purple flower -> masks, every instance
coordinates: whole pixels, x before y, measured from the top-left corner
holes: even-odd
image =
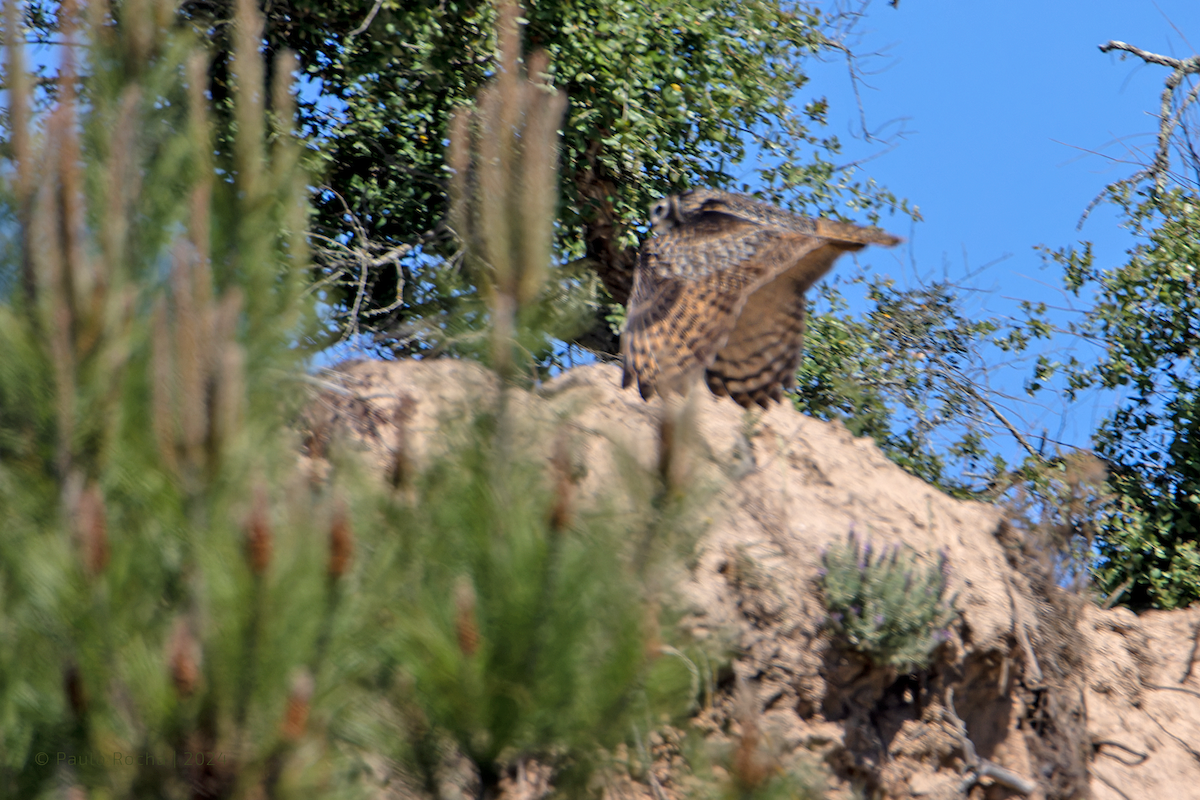
[[[874,617],[874,623],[876,627],[881,627],[884,623],[884,615],[880,614],[876,614]]]

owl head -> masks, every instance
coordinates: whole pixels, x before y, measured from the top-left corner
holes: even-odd
[[[677,196],[671,196],[657,200],[650,209],[650,221],[655,232],[660,234],[674,227],[682,222],[679,213]]]
[[[733,196],[727,193],[708,189],[694,189],[680,194],[663,198],[655,202],[650,209],[650,221],[655,232],[660,234],[685,222],[701,211],[726,210],[727,200]]]

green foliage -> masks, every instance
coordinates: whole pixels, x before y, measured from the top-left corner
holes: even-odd
[[[424,726],[409,723],[405,734],[420,757],[421,735],[447,735],[479,770],[485,785],[495,785],[507,759],[518,753],[554,766],[559,788],[585,780],[599,747],[611,747],[629,735],[631,719],[658,719],[660,713],[678,714],[691,700],[689,675],[675,659],[656,659],[646,640],[657,624],[647,611],[646,563],[636,563],[627,545],[630,531],[603,514],[577,514],[565,526],[548,512],[557,503],[553,485],[547,486],[542,465],[505,451],[501,420],[483,415],[451,449],[451,454],[428,470],[415,484],[417,503],[384,502],[380,512],[388,516],[395,538],[377,542],[361,590],[371,599],[357,634],[369,657],[364,664],[394,664],[391,686],[405,686]],[[432,779],[438,763],[419,763]]]
[[[318,477],[297,456],[296,421],[306,382],[300,358],[313,315],[300,290],[307,270],[299,143],[289,132],[288,61],[279,62],[268,116],[253,4],[242,2],[235,19],[229,114],[236,122],[215,158],[203,59],[165,1],[119,23],[96,15],[87,26],[60,19],[62,31],[87,43],[92,72],[82,82],[86,103],[72,97],[76,76],[65,61],[57,98],[39,115],[20,71],[19,37],[6,36],[13,149],[4,174],[4,211],[17,233],[3,255],[0,330],[0,681],[0,797],[39,798],[72,791],[107,797],[359,796],[370,792],[380,758],[400,765],[434,796],[448,769],[490,794],[512,760],[535,755],[555,769],[554,786],[579,794],[601,753],[636,728],[688,710],[698,688],[685,658],[670,647],[671,619],[653,573],[669,554],[670,503],[631,493],[638,525],[572,503],[576,476],[565,444],[551,455],[551,469],[523,443],[541,438],[517,416],[506,385],[426,470],[397,469],[393,488],[336,463]],[[524,243],[535,252],[507,281],[494,274],[492,319],[509,298],[509,339],[493,336],[495,348],[510,351],[531,319],[520,306],[538,293],[535,242]],[[542,173],[551,187],[525,185],[537,202],[552,196],[553,160]],[[656,479],[629,470],[639,492]]]
[[[1099,200],[1116,207],[1134,242],[1123,265],[1099,265],[1089,244],[1043,252],[1061,268],[1066,288],[1092,305],[1066,329],[1093,345],[1094,359],[1039,362],[1030,389],[1036,391],[1057,372],[1065,383],[1064,393],[1070,400],[1088,389],[1112,392],[1116,402],[1093,436],[1094,449],[1109,467],[1109,487],[1115,496],[1101,516],[1094,576],[1100,590],[1134,609],[1184,607],[1200,598],[1200,458],[1200,339],[1196,279],[1200,264],[1200,185],[1196,183],[1197,155],[1191,144],[1197,130],[1194,102],[1197,71],[1194,59],[1179,61],[1164,93],[1157,150],[1152,164],[1131,177],[1110,185]],[[1046,325],[1045,310],[1029,308],[1027,329]],[[1170,161],[1176,156],[1184,163],[1173,169]]]
[[[1052,252],[1050,258],[1062,266],[1067,287],[1078,294],[1087,289],[1094,293],[1093,307],[1070,330],[1101,347],[1098,359],[1090,365],[1073,360],[1061,366],[1069,382],[1070,396],[1090,387],[1119,391],[1121,400],[1100,425],[1094,439],[1096,452],[1111,464],[1110,486],[1120,499],[1105,518],[1095,575],[1103,592],[1114,592],[1128,580],[1123,602],[1136,608],[1185,606],[1200,597],[1200,518],[1196,511],[1200,492],[1200,431],[1195,410],[1200,406],[1200,361],[1197,356],[1195,275],[1200,265],[1200,197],[1179,187],[1163,194],[1136,193],[1128,186],[1117,186],[1107,195],[1121,210],[1133,235],[1141,240],[1130,252],[1128,263],[1107,270],[1098,267],[1089,247]]]
[[[846,544],[833,546],[823,551],[820,587],[829,615],[829,625],[850,647],[864,654],[876,664],[904,670],[920,669],[928,666],[934,651],[948,636],[948,629],[957,615],[953,598],[945,598],[948,570],[946,554],[939,554],[938,565],[919,570],[915,559],[894,546],[876,554],[868,540],[861,545],[852,530]]]
[[[234,108],[246,131],[236,142],[241,169],[227,181],[214,180],[201,59],[190,37],[174,31],[171,4],[152,4],[129,26],[101,18],[56,20],[62,35],[86,42],[90,72],[77,99],[73,58],[63,55],[54,99],[39,111],[22,72],[21,35],[6,35],[11,143],[3,200],[18,231],[2,262],[0,407],[0,589],[0,791],[21,797],[44,797],[75,784],[113,796],[181,796],[192,786],[219,796],[273,768],[294,746],[295,732],[279,722],[286,706],[307,710],[313,649],[324,614],[326,561],[319,519],[328,515],[321,500],[281,503],[290,446],[279,433],[290,409],[278,375],[296,368],[295,337],[303,334],[300,284],[305,266],[295,140],[279,127],[268,159],[265,146],[262,71],[253,43],[239,48],[239,87]],[[16,31],[15,4],[7,4],[6,31]],[[287,85],[278,84],[275,105],[287,109]],[[212,765],[198,766],[199,751],[211,755]]]
[[[505,762],[518,753],[555,766],[555,786],[577,790],[584,786],[599,747],[610,748],[628,735],[631,714],[658,716],[678,694],[679,666],[669,659],[656,663],[647,638],[657,625],[646,605],[652,599],[647,574],[660,550],[653,525],[633,539],[647,542],[635,552],[627,544],[631,530],[602,515],[580,514],[573,502],[575,480],[565,429],[547,437],[530,435],[510,400],[508,382],[518,377],[512,355],[528,331],[550,256],[551,222],[545,210],[554,206],[557,133],[566,98],[548,91],[535,68],[526,80],[517,68],[516,15],[510,7],[501,12],[513,35],[502,46],[505,70],[481,92],[475,113],[460,112],[453,125],[450,154],[456,168],[455,217],[488,300],[493,364],[502,382],[495,409],[481,413],[462,442],[452,445],[449,458],[428,470],[416,487],[420,502],[394,510],[399,534],[388,556],[381,552],[372,560],[388,595],[389,623],[376,630],[387,650],[383,659],[412,681],[413,703],[421,709],[423,725],[451,739],[479,770],[482,797],[495,794]],[[539,439],[555,441],[549,487],[541,469],[515,442]],[[437,763],[423,763],[426,779],[435,780]],[[653,509],[641,508],[642,520],[655,520]]]
[[[840,419],[855,436],[870,435],[889,458],[914,475],[958,497],[980,497],[1005,469],[1005,463],[986,446],[1000,420],[981,383],[984,372],[980,352],[1000,325],[994,320],[973,320],[964,315],[956,287],[943,282],[907,290],[897,290],[892,279],[857,277],[853,283],[865,283],[872,307],[860,318],[849,317],[845,300],[834,284],[821,286],[821,298],[830,310],[812,315],[806,333],[803,358],[793,399],[796,408],[820,419]]]
[[[1195,503],[1190,501],[1182,507],[1170,497],[1165,498],[1126,476],[1119,476],[1111,482],[1118,497],[1101,518],[1105,533],[1099,542],[1099,557],[1093,571],[1099,589],[1126,605],[1136,608],[1185,608],[1200,598],[1200,546],[1197,542]]]
[[[838,213],[844,203],[876,220],[880,211],[901,205],[890,193],[833,167],[838,140],[819,134],[828,104],[819,97],[799,106],[807,80],[801,65],[837,37],[832,22],[813,6],[768,0],[690,0],[681,3],[597,2],[590,0],[539,0],[526,3],[521,35],[527,52],[542,50],[550,57],[548,81],[568,95],[556,222],[556,260],[560,265],[588,256],[592,269],[554,273],[552,292],[589,311],[588,327],[600,330],[611,349],[614,341],[603,320],[610,302],[595,278],[596,261],[629,260],[653,199],[689,186],[735,186],[742,172],[732,170],[752,149],[761,157],[756,181],[769,197],[812,212]],[[321,297],[339,323],[335,335],[356,331],[381,332],[380,347],[398,354],[469,351],[487,321],[468,311],[477,285],[459,269],[459,240],[447,222],[449,177],[443,156],[452,113],[498,73],[497,6],[490,0],[425,0],[377,5],[369,0],[270,3],[265,31],[269,50],[286,46],[297,51],[312,90],[301,105],[302,127],[317,145],[324,183],[317,195],[313,230],[320,249]],[[183,3],[184,14],[224,51],[228,1]]]

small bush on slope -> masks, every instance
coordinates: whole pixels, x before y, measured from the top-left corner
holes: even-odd
[[[861,544],[852,530],[845,545],[830,547],[822,553],[823,570],[819,580],[822,597],[829,611],[831,628],[852,647],[880,666],[891,666],[903,671],[927,667],[938,644],[945,640],[948,627],[957,615],[953,598],[945,598],[948,569],[945,553],[939,556],[939,563],[924,570],[918,568],[913,557],[894,546],[875,553],[869,540]]]

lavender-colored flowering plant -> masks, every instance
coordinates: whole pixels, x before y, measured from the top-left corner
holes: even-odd
[[[821,554],[822,565],[817,578],[822,597],[829,612],[827,624],[844,642],[879,664],[910,671],[928,666],[937,647],[951,637],[950,628],[957,616],[953,598],[946,595],[950,574],[948,554],[944,549],[937,554],[935,562],[921,566],[922,557],[898,544],[875,548],[852,528],[845,544],[828,547]]]

